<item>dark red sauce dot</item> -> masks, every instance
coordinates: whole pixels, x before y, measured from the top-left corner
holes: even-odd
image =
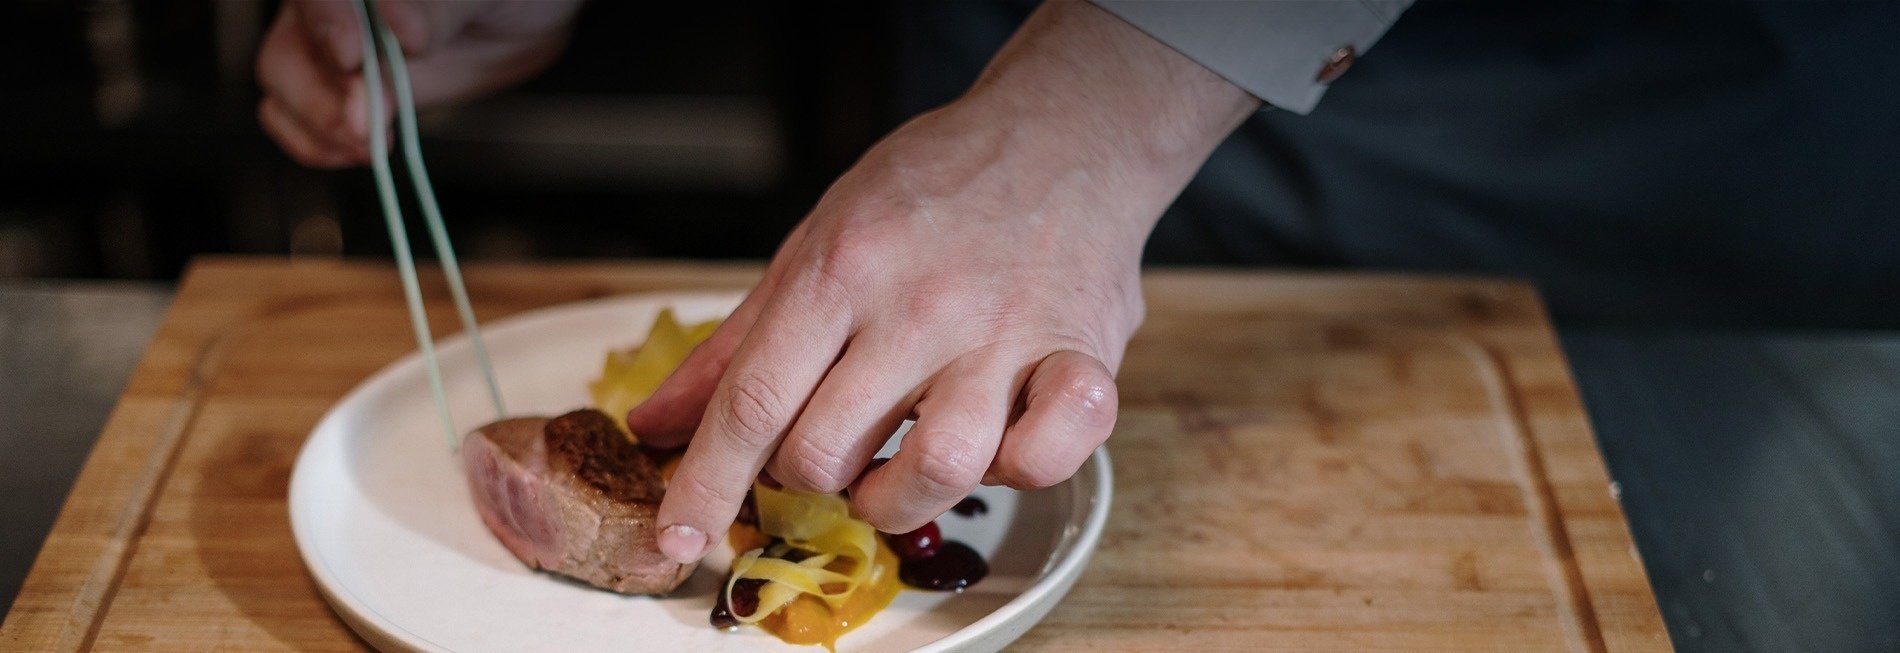
[[[957,514],[964,517],[972,517],[988,513],[988,506],[982,499],[975,497],[967,497],[953,506],[952,511]]]
[[[721,591],[717,596],[709,621],[714,628],[729,631],[736,629],[739,625],[738,616],[750,616],[759,608],[759,592],[766,582],[762,579],[742,578],[733,583],[729,599],[727,592]]]
[[[709,623],[716,629],[729,632],[737,629],[741,625],[732,614],[725,594],[723,590],[717,593],[714,606],[710,614]]]
[[[730,608],[735,616],[749,617],[759,608],[759,591],[766,583],[764,579],[750,578],[742,578],[735,582],[732,588],[730,599]]]
[[[919,559],[905,559],[900,562],[899,579],[907,585],[923,590],[959,592],[978,582],[987,575],[989,569],[987,564],[975,550],[960,542],[944,542],[935,555]]]

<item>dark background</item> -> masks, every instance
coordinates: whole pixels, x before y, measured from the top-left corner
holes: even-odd
[[[1263,110],[1226,141],[1159,224],[1146,252],[1149,263],[1368,269],[1509,275],[1537,282],[1559,323],[1571,327],[1900,328],[1900,41],[1900,2],[1717,0],[1539,3],[1421,0],[1339,80],[1311,116]],[[423,115],[424,149],[459,251],[469,260],[583,257],[762,258],[864,149],[907,116],[955,98],[1035,3],[1027,0],[914,0],[910,2],[588,3],[570,47],[550,71],[514,91]],[[0,277],[175,278],[192,255],[217,252],[384,257],[388,248],[367,171],[315,172],[293,165],[262,134],[255,119],[254,49],[276,3],[247,0],[27,2],[0,3]]]
[[[459,247],[468,258],[575,257],[763,257],[856,155],[897,122],[890,97],[898,63],[893,24],[900,8],[888,3],[592,3],[584,7],[572,45],[552,69],[514,92],[426,116],[424,152]],[[0,276],[174,279],[191,256],[211,252],[368,256],[389,252],[367,171],[317,172],[294,165],[262,133],[255,118],[254,53],[276,3],[227,0],[136,2],[6,2],[0,10],[0,214]]]

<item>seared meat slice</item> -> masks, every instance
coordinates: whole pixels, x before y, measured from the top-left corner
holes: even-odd
[[[657,548],[655,516],[665,486],[658,468],[603,413],[589,408],[553,418],[513,418],[492,423],[466,435],[462,448],[468,483],[482,520],[510,552],[532,567],[568,576],[598,587],[632,595],[670,592],[691,574],[695,566],[673,563]]]

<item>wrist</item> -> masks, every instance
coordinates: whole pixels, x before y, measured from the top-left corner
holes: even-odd
[[[1031,122],[1040,117],[1060,119],[1067,130],[1101,145],[1101,153],[1151,170],[1191,174],[1221,140],[1262,105],[1259,99],[1095,5],[1079,0],[1052,0],[1041,6],[996,56],[964,98],[972,103],[989,104]]]
[[[1052,166],[1089,170],[1099,176],[1105,194],[1136,200],[1146,220],[1142,236],[1219,143],[1262,104],[1257,98],[1109,13],[1087,2],[1054,0],[1044,4],[1002,49],[967,93],[943,111],[974,117],[970,126],[1004,130],[1034,141]]]

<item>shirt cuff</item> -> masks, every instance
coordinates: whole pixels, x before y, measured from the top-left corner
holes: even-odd
[[[1413,0],[1092,0],[1095,4],[1273,106],[1302,114],[1310,112],[1325,92],[1327,84],[1357,57],[1369,50]]]

